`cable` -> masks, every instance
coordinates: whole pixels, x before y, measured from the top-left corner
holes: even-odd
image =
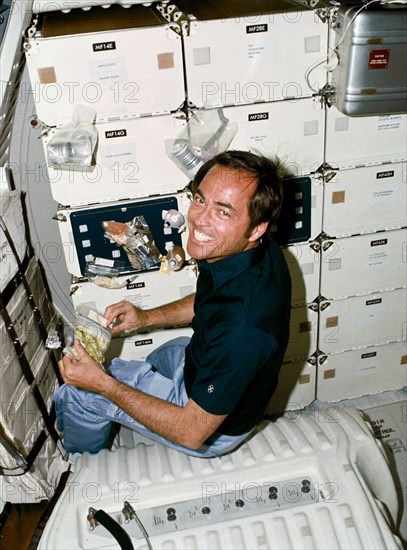
[[[107,529],[112,535],[119,544],[122,550],[134,550],[134,547],[128,534],[113,518],[102,509],[96,510],[90,507],[89,511],[92,519]]]
[[[346,26],[342,36],[338,42],[334,45],[332,52],[329,53],[328,54],[327,58],[325,57],[312,65],[306,71],[304,75],[305,80],[307,85],[311,91],[317,94],[318,90],[313,87],[310,82],[310,76],[313,71],[322,64],[326,63],[326,71],[331,71],[336,67],[331,65],[333,58],[332,53],[333,52],[336,56],[335,61],[338,62],[339,58],[338,49],[345,37],[348,32],[350,27],[358,15],[362,10],[367,8],[370,4],[380,2],[383,0],[370,0],[359,8],[354,14]]]
[[[143,535],[146,542],[148,546],[149,550],[153,550],[149,536],[144,526],[138,516],[136,512],[129,502],[125,501],[123,511],[124,515],[130,519],[134,519],[136,523]]]

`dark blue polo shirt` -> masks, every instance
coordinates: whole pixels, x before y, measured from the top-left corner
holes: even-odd
[[[199,261],[199,274],[194,306],[195,314],[192,323],[194,333],[186,350],[184,379],[188,396],[207,412],[214,414],[229,415],[217,430],[221,434],[238,435],[250,430],[262,417],[277,384],[278,374],[288,342],[291,298],[291,282],[284,256],[276,243],[272,241],[267,245],[261,245],[256,248],[213,262]]]

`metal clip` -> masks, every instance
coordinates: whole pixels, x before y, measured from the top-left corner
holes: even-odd
[[[65,222],[67,221],[67,217],[63,214],[59,212],[58,212],[51,218],[53,219],[60,222]]]
[[[322,179],[324,183],[327,183],[332,180],[335,176],[338,169],[334,167],[328,163],[324,162],[324,163],[320,165],[314,173],[314,176],[318,179]]]
[[[122,509],[122,513],[124,517],[124,520],[126,524],[130,522],[135,516],[135,512],[133,508],[129,503],[130,502],[125,501]]]
[[[154,5],[155,8],[169,24],[171,29],[180,36],[189,36],[190,32],[190,18],[185,14],[174,4],[166,4],[158,3]]]
[[[89,525],[89,529],[92,531],[99,525],[98,521],[95,519],[94,515],[96,512],[96,510],[94,508],[90,507],[88,511],[87,520]]]
[[[33,17],[30,27],[27,28],[26,32],[26,36],[27,40],[33,39],[37,31],[38,17],[38,15],[37,15]],[[31,45],[28,43],[24,43],[24,49],[26,49],[26,50],[31,48]]]

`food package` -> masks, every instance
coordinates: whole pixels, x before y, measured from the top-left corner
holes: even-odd
[[[154,242],[152,234],[143,216],[136,216],[134,219],[126,223],[111,220],[102,222],[102,225],[105,231],[105,237],[113,241],[117,244],[123,247],[128,257],[131,266],[138,271],[145,270],[160,263],[161,255]]]

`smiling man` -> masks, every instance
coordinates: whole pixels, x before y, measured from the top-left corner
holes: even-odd
[[[109,324],[116,320],[112,333],[143,328],[166,327],[188,322],[192,323],[193,337],[174,339],[155,350],[144,362],[115,359],[106,373],[89,357],[79,342],[74,341],[79,360],[66,355],[59,365],[65,383],[55,394],[58,426],[64,433],[66,449],[71,452],[96,452],[108,445],[113,424],[122,424],[154,440],[192,455],[206,457],[221,455],[234,449],[244,440],[262,417],[277,385],[278,375],[288,341],[291,293],[290,277],[282,252],[271,238],[271,228],[279,214],[282,199],[281,166],[279,162],[244,151],[230,151],[218,155],[201,167],[193,181],[193,197],[188,216],[189,235],[187,249],[191,257],[197,260],[199,271],[196,294],[151,310],[140,310],[126,300],[110,306],[104,312]]]

